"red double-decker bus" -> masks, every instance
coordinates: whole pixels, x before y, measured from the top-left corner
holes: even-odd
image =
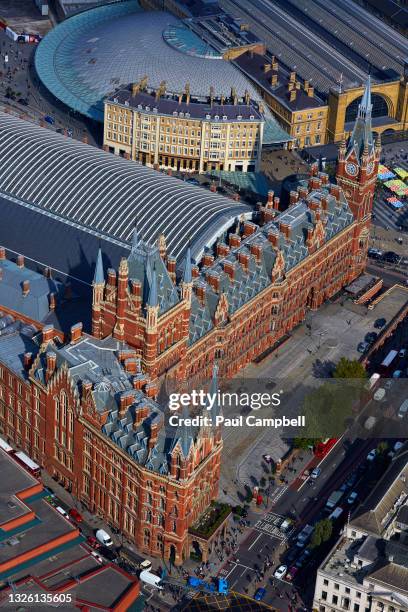
[[[336,443],[338,440],[338,438],[328,438],[324,440],[317,443],[314,447],[314,454],[316,457],[321,459],[325,457],[330,451]]]

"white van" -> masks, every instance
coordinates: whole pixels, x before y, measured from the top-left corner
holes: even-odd
[[[106,530],[100,529],[96,531],[95,536],[98,541],[103,545],[108,547],[113,546],[113,542],[111,536],[105,531]]]

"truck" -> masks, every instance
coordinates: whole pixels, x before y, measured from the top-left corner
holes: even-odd
[[[308,542],[313,532],[314,528],[313,526],[308,524],[302,530],[298,535],[297,537],[296,546],[300,547],[301,548]]]
[[[344,493],[343,491],[337,490],[332,493],[329,497],[327,501],[325,506],[327,510],[331,510],[335,508],[338,504],[342,497],[343,497]]]

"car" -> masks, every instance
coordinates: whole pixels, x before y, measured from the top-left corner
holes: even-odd
[[[310,475],[310,478],[314,480],[315,480],[320,476],[321,472],[321,468],[317,467],[315,468],[314,468]]]
[[[376,449],[372,449],[368,454],[366,458],[368,462],[369,461],[373,461],[376,457]]]
[[[87,544],[91,547],[97,549],[100,547],[100,544],[97,539],[93,536],[88,536],[87,539]]]
[[[371,344],[372,343],[377,339],[378,335],[378,333],[376,332],[370,332],[366,334],[365,339],[366,342]]]
[[[19,98],[18,101],[18,103],[24,106],[28,106],[28,102],[27,100],[23,98]]]
[[[103,564],[103,559],[97,552],[93,551],[91,551],[91,555],[101,564]]]
[[[83,517],[82,516],[75,508],[71,508],[68,513],[71,519],[73,519],[75,522],[80,523],[83,521]]]
[[[43,117],[44,121],[52,125],[54,125],[55,121],[55,119],[49,115],[47,115]]]
[[[295,565],[291,567],[290,568],[285,577],[286,580],[288,581],[292,581],[295,577],[299,570],[299,567],[298,569]]]
[[[338,490],[344,492],[349,488],[346,483],[345,481],[339,488]]]
[[[274,577],[281,580],[285,577],[287,570],[288,569],[286,565],[281,565],[275,570],[274,575]]]
[[[114,561],[117,557],[117,553],[113,550],[107,546],[102,545],[98,550],[100,554],[104,556],[106,558],[111,561]]]
[[[386,394],[385,388],[381,387],[378,389],[377,389],[373,396],[373,399],[376,401],[382,401],[384,398]]]
[[[358,474],[354,472],[353,472],[346,481],[346,484],[347,488],[351,488],[356,482],[358,478]]]
[[[369,343],[367,342],[360,342],[357,347],[357,351],[360,353],[365,353],[369,347]]]
[[[63,518],[69,519],[69,516],[65,509],[64,509],[60,506],[56,506],[56,510],[63,516],[65,517]]]
[[[400,259],[400,256],[396,253],[392,251],[387,251],[389,252],[384,253],[381,259],[387,263],[395,264],[396,262],[397,264]]]
[[[403,447],[404,443],[400,441],[398,441],[394,444],[393,451],[396,452],[397,452]]]
[[[403,348],[405,349],[400,349],[399,353],[398,354],[400,358],[404,358],[405,357],[407,353],[407,349]]]
[[[264,598],[266,593],[266,589],[263,587],[259,587],[255,593],[254,598],[256,601],[260,601]]]
[[[403,375],[403,371],[401,370],[395,370],[392,375],[392,378],[397,379],[397,378],[401,378]]]
[[[200,183],[197,179],[193,178],[189,178],[184,182],[195,185],[200,185]]]
[[[376,259],[380,259],[383,257],[384,253],[382,250],[375,248],[369,248],[367,253],[370,258]]]
[[[376,329],[380,329],[383,328],[386,324],[386,319],[384,318],[379,318],[374,322],[374,326]]]
[[[354,504],[357,499],[358,495],[359,494],[355,491],[352,491],[349,496],[347,500],[347,503],[350,505]]]

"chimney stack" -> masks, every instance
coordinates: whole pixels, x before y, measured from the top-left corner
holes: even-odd
[[[116,272],[114,269],[110,268],[109,268],[107,272],[107,284],[110,286],[116,286]]]
[[[269,231],[268,234],[268,239],[270,243],[271,243],[273,247],[277,248],[279,243],[279,235],[276,233],[272,231]]]
[[[6,258],[6,256],[5,247],[1,246],[0,247],[0,260],[5,260]]]
[[[244,251],[240,251],[238,254],[238,260],[242,268],[246,271],[248,271],[249,267],[249,262],[250,258],[248,253]]]
[[[24,266],[24,256],[22,255],[18,255],[17,260],[17,264],[19,268],[23,268]]]
[[[290,195],[289,206],[291,206],[297,203],[298,201],[299,195],[297,191],[290,191]]]
[[[56,366],[56,354],[53,352],[48,352],[46,355],[46,366],[45,379],[48,384],[48,382],[54,373]]]
[[[30,291],[30,283],[28,280],[24,280],[22,283],[22,293],[25,298],[29,293]]]
[[[239,235],[235,234],[230,234],[229,237],[229,245],[231,249],[237,248],[239,247],[241,243],[241,239]]]
[[[196,295],[202,305],[203,303],[204,305],[206,292],[206,287],[204,283],[200,284],[202,283],[196,285]]]
[[[52,291],[49,295],[49,309],[51,310],[55,310],[56,306],[56,294],[53,292]]]
[[[274,199],[274,204],[273,208],[276,210],[280,210],[279,209],[280,198],[277,196],[275,196]]]
[[[257,226],[253,223],[250,221],[245,221],[244,224],[243,233],[244,237],[247,237],[255,233],[257,228]]]
[[[195,265],[193,265],[191,269],[192,273],[192,278],[198,278],[200,274],[199,267]]]
[[[290,238],[291,233],[291,229],[289,225],[285,223],[281,222],[280,222],[279,226],[279,230],[285,235],[286,240],[289,240]]]
[[[25,352],[24,355],[23,361],[25,370],[27,370],[27,371],[31,368],[32,362],[32,353],[30,352]]]
[[[82,335],[82,327],[83,327],[81,322],[80,322],[72,326],[71,327],[71,344],[75,344],[76,343],[81,339]]]
[[[273,87],[277,85],[278,79],[278,75],[277,73],[273,73],[271,79],[271,86]]]
[[[273,208],[273,204],[274,192],[273,190],[269,190],[267,196],[267,204],[266,204],[268,208]]]
[[[47,325],[43,327],[42,332],[42,341],[43,343],[47,343],[52,340],[53,340],[54,336],[54,329],[53,325]]]

